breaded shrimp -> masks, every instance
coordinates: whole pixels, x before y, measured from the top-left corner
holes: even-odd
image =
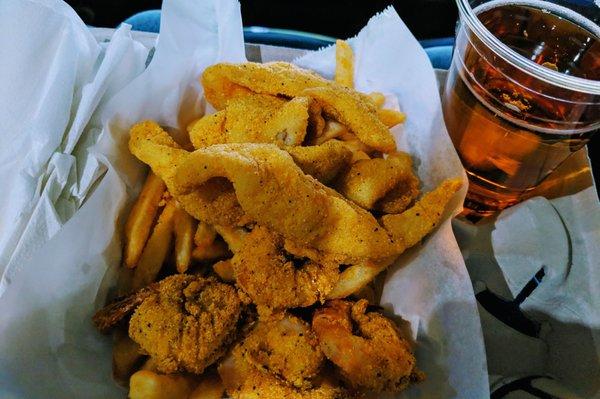
[[[244,358],[262,372],[269,373],[286,383],[297,388],[307,388],[312,386],[311,381],[318,373],[325,359],[314,334],[307,323],[293,315],[286,315],[279,319],[260,320],[256,326],[241,345]]]
[[[234,287],[209,279],[191,275],[180,274],[171,276],[140,291],[123,300],[108,306],[94,316],[94,322],[101,331],[106,331],[137,307],[130,321],[129,328],[129,336],[154,360],[158,370],[165,373],[180,371],[187,371],[198,374],[221,357],[225,352],[236,333],[242,310],[242,305]]]
[[[318,301],[324,300],[336,283],[339,275],[339,267],[337,263],[325,260],[320,262],[306,258],[298,259],[284,249],[285,240],[279,235],[270,231],[265,227],[258,226],[245,237],[241,249],[234,256],[232,261],[236,283],[252,300],[255,304],[276,310],[297,307],[309,306]]]
[[[242,346],[238,344],[220,365],[218,371],[229,397],[236,399],[349,399],[354,397],[332,377],[328,375],[318,375],[312,382],[312,387],[301,389],[291,386],[269,372],[260,371],[254,365],[247,361],[244,355]]]
[[[416,360],[407,341],[403,338],[393,321],[375,312],[367,312],[368,301],[362,299],[355,303],[343,300],[333,300],[315,312],[312,322],[312,327],[318,338],[325,356],[340,369],[342,375],[352,387],[361,391],[368,390],[379,392],[397,392],[403,390],[412,382],[422,378],[422,374],[415,369]]]

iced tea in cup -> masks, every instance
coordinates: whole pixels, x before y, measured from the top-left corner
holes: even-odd
[[[600,128],[600,28],[595,21],[600,21],[600,8],[592,1],[510,1],[456,0],[459,8],[459,21],[454,52],[443,95],[444,116],[448,130],[469,177],[469,189],[465,203],[464,215],[486,216],[519,202],[572,154],[581,149]]]

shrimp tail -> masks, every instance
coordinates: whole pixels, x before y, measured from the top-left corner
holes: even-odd
[[[155,292],[154,284],[116,301],[106,306],[97,312],[92,318],[92,320],[95,326],[101,333],[106,334],[110,332],[112,328],[116,326],[122,319],[129,315],[147,298]]]

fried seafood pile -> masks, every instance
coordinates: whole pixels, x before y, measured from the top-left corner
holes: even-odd
[[[329,81],[314,73],[286,63],[217,64],[206,69],[201,78],[206,98],[216,111],[189,124],[189,142],[176,142],[159,124],[148,120],[131,127],[129,147],[133,154],[152,169],[125,226],[126,243],[118,290],[122,298],[96,313],[93,321],[103,333],[115,328],[114,376],[125,384],[129,378],[130,397],[219,398],[226,394],[234,398],[352,398],[375,392],[397,392],[422,379],[410,345],[394,322],[370,306],[365,297],[376,302],[373,280],[403,252],[423,239],[437,225],[448,202],[461,185],[461,179],[446,180],[432,191],[421,195],[410,155],[398,151],[389,128],[405,120],[403,113],[384,108],[385,97],[380,93],[362,94],[352,88],[352,54],[349,46],[341,41],[337,47],[336,81]]]

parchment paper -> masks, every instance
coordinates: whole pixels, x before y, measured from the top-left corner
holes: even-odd
[[[155,55],[148,68],[115,96],[102,110],[102,133],[97,144],[88,146],[87,156],[95,159],[105,172],[81,207],[56,235],[26,260],[8,282],[0,303],[0,397],[72,397],[101,398],[123,395],[112,381],[110,369],[110,339],[95,332],[89,320],[93,312],[105,304],[108,288],[113,285],[120,260],[121,227],[129,205],[139,190],[146,169],[127,150],[127,132],[130,125],[142,119],[153,118],[175,133],[205,111],[197,78],[206,66],[219,61],[244,61],[244,51],[239,4],[232,0],[173,0],[164,2],[160,35]],[[388,273],[381,303],[389,310],[411,322],[420,367],[428,374],[428,380],[406,393],[406,397],[449,398],[483,398],[489,396],[484,347],[476,306],[468,276],[449,223],[449,218],[462,201],[463,190],[456,198],[444,222],[422,245],[406,253]],[[413,154],[425,189],[430,189],[444,178],[464,174],[445,129],[433,71],[425,54],[392,8],[372,19],[353,42],[357,61],[356,74],[358,90],[382,90],[408,114],[404,127],[393,130],[400,146]],[[301,65],[310,66],[330,77],[333,70],[333,50],[325,49],[321,55],[311,54],[297,62]]]

